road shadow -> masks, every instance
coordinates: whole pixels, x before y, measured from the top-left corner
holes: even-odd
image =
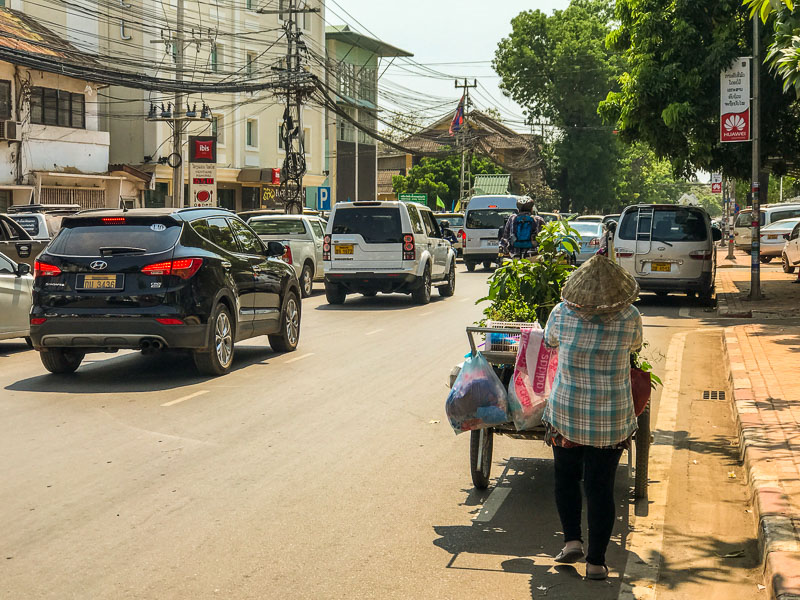
[[[31,349],[23,339],[14,339],[0,342],[0,358],[10,357],[10,356],[31,350]]]
[[[323,304],[314,308],[314,310],[322,311],[345,312],[351,311],[364,312],[372,312],[408,310],[422,306],[413,301],[411,297],[403,294],[379,294],[374,297],[366,297],[359,294],[348,295],[345,305],[337,305]],[[430,304],[436,304],[449,299],[442,297],[434,290],[432,293]]]
[[[626,548],[629,531],[628,506],[630,483],[626,464],[621,464],[617,474],[615,490],[618,517],[607,553],[607,561],[613,573],[607,581],[584,581],[585,564],[581,562],[575,565],[556,565],[552,559],[563,547],[563,537],[553,495],[553,465],[550,459],[512,457],[503,463],[503,471],[486,491],[465,488],[466,498],[460,505],[468,508],[473,520],[469,525],[449,525],[433,526],[437,536],[433,544],[451,554],[445,568],[457,571],[478,571],[529,575],[530,598],[540,598],[572,600],[605,598],[617,598],[621,585],[621,575],[630,553]]]
[[[101,394],[164,391],[198,384],[211,378],[198,374],[190,353],[182,351],[163,351],[150,354],[135,352],[117,356],[90,353],[75,373],[67,375],[46,374],[20,380],[8,385],[4,389],[15,391],[51,393]],[[270,359],[278,355],[269,348],[264,337],[265,347],[236,346],[232,373],[256,364],[267,365]]]

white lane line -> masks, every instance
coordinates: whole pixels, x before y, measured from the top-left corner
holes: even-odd
[[[460,299],[459,302],[467,302],[471,300],[471,298],[467,297]]]
[[[383,329],[379,329],[366,333],[366,336],[371,336],[381,332],[385,330]]]
[[[209,393],[209,390],[201,390],[194,393],[160,405],[163,407],[169,407],[177,404],[197,397],[205,394]]]
[[[512,489],[511,487],[496,487],[491,493],[478,514],[473,520],[473,522],[488,522],[492,520],[503,503],[510,493]]]
[[[668,483],[674,449],[674,436],[680,391],[682,359],[688,331],[674,335],[671,341],[666,360],[666,373],[655,426],[651,428],[655,436],[655,440],[649,451],[649,480],[647,505],[648,513],[646,517],[636,517],[632,518],[633,530],[628,537],[628,557],[618,600],[655,600],[656,591],[664,539],[664,524],[668,494]]]
[[[679,311],[679,316],[682,318],[690,318],[691,316],[689,307],[681,307]]]
[[[433,314],[433,311],[429,311],[429,312],[424,313],[419,316],[424,317],[429,316]]]
[[[303,360],[314,355],[316,353],[307,353],[307,354],[296,357],[286,361],[286,364],[289,364]]]

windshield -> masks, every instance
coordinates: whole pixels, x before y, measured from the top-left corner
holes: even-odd
[[[677,208],[658,208],[654,210],[652,219],[646,212],[639,217],[639,211],[633,210],[626,212],[618,231],[620,239],[631,240],[637,239],[642,240],[650,239],[652,233],[652,241],[677,242],[696,242],[708,240],[708,234],[703,210],[691,208],[675,207]]]
[[[746,211],[741,211],[738,215],[735,222],[734,227],[741,228],[752,228],[752,211],[748,210]],[[760,223],[763,228],[765,221],[765,213],[761,211],[760,216]]]
[[[147,253],[160,253],[170,249],[176,244],[181,231],[181,226],[177,224],[166,225],[162,223],[138,223],[122,225],[75,224],[71,227],[62,228],[47,250],[50,254],[74,256],[94,257],[101,256],[100,247],[131,248],[145,249]]]
[[[791,208],[776,210],[770,213],[769,212],[770,222],[771,223],[782,220],[796,217],[800,217],[800,206]]]
[[[440,225],[442,221],[448,221],[451,228],[459,227],[463,227],[464,223],[464,217],[459,215],[450,216],[446,215],[435,215],[435,216]]]
[[[586,222],[573,222],[571,225],[572,228],[578,232],[582,239],[590,236],[597,237],[602,234],[602,227],[594,223]]]
[[[279,219],[251,219],[248,223],[255,232],[260,235],[302,235],[306,233],[305,226],[301,220]]]
[[[504,226],[508,218],[517,213],[515,209],[480,209],[468,211],[466,217],[466,227],[469,229],[489,229],[498,230]]]
[[[800,218],[796,217],[774,222],[767,226],[762,229],[766,230],[792,230],[796,224],[800,222]]]
[[[335,213],[332,230],[332,234],[360,234],[366,243],[402,243],[402,229],[399,208],[350,208],[339,210]]]

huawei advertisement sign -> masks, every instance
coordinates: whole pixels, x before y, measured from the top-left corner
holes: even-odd
[[[746,57],[740,57],[734,63],[732,67],[721,74],[721,105],[720,142],[745,142],[750,141],[750,59]]]

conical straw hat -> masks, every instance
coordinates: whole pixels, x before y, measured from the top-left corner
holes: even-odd
[[[633,277],[617,264],[602,255],[595,255],[570,275],[562,289],[562,299],[572,308],[582,312],[594,314],[616,312],[632,304],[639,295],[639,285]]]

